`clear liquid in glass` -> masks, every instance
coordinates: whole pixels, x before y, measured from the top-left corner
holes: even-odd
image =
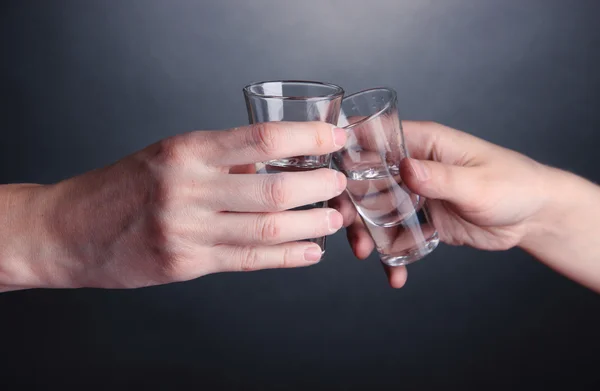
[[[329,156],[302,156],[300,157],[295,157],[270,161],[257,165],[257,173],[264,174],[272,174],[286,172],[312,171],[322,168],[330,168],[331,160]],[[327,207],[327,201],[323,201],[305,205],[290,210],[306,210],[316,208],[322,208]],[[323,237],[308,239],[311,242],[317,243],[325,254],[326,236]]]
[[[391,165],[362,163],[357,163],[347,167],[343,171],[348,179],[347,191],[374,241],[381,259],[384,263],[394,266],[405,265],[423,257],[433,251],[439,242],[438,236],[432,224],[422,198],[408,190],[401,179],[399,166],[395,164]]]

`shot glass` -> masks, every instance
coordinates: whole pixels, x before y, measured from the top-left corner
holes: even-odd
[[[432,252],[437,246],[439,242],[438,234],[430,218],[426,200],[410,191],[403,182],[400,170],[401,159],[409,156],[405,143],[397,108],[397,94],[392,88],[373,88],[343,98],[338,125],[348,131],[348,139],[344,148],[332,155],[336,168],[346,175],[348,182],[346,191],[374,241],[379,257],[383,263],[392,266],[406,265],[421,259]]]
[[[275,121],[321,121],[336,125],[338,120],[344,90],[336,85],[312,81],[278,80],[253,83],[243,89],[250,124]],[[308,171],[323,168],[331,168],[331,154],[315,156],[296,156],[263,162],[256,165],[256,172],[268,174],[295,171]],[[326,248],[326,237],[308,239],[318,244],[324,255]],[[323,201],[294,209],[309,209],[327,207],[327,201]]]

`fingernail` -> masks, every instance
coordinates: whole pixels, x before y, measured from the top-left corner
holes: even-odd
[[[347,135],[345,130],[340,128],[335,127],[333,130],[333,137],[335,146],[340,148],[344,146],[347,138]]]
[[[410,159],[410,164],[411,170],[414,176],[420,181],[424,181],[428,179],[429,179],[429,173],[427,167],[423,164],[417,160],[413,159]]]
[[[304,257],[306,261],[311,262],[315,262],[319,261],[322,255],[322,252],[320,248],[311,247],[306,250],[305,249]]]
[[[336,232],[342,227],[343,223],[343,217],[339,212],[332,210],[328,212],[328,223],[329,231],[333,233],[334,232]]]
[[[346,188],[347,183],[346,178],[342,173],[338,172],[336,174],[337,187],[338,191],[343,192]]]

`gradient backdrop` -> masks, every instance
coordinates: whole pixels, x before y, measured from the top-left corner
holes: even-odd
[[[110,163],[161,138],[194,129],[221,129],[248,123],[241,88],[250,81],[281,78],[324,80],[342,85],[348,93],[381,84],[397,88],[402,118],[436,120],[600,182],[600,103],[600,1],[486,0],[359,0],[51,1],[3,1],[0,6],[0,119],[0,182],[54,182]],[[375,257],[360,262],[353,257],[342,232],[329,239],[327,260],[307,269],[212,275],[190,282],[130,291],[74,290],[36,290],[0,294],[0,374],[3,381],[17,380],[21,384],[82,384],[81,389],[102,385],[111,390],[137,387],[169,389],[460,389],[545,387],[567,377],[572,390],[599,387],[597,372],[600,322],[600,297],[551,271],[519,250],[491,253],[442,245],[432,256],[409,267],[409,280],[404,290],[391,290]]]

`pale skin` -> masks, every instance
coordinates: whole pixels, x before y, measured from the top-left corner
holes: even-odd
[[[559,273],[595,291],[600,293],[600,246],[597,241],[600,234],[600,187],[585,179],[568,172],[541,164],[521,154],[493,144],[465,133],[436,123],[404,121],[403,126],[405,138],[411,157],[402,161],[402,177],[413,192],[428,198],[432,217],[442,242],[452,245],[465,245],[484,250],[503,250],[519,247]],[[362,260],[371,254],[375,246],[345,195],[329,204],[342,211],[349,241],[356,256]],[[401,288],[408,278],[406,267],[385,267],[391,287]]]
[[[252,163],[289,156],[325,154],[340,149],[346,139],[344,131],[322,123],[279,123],[218,131],[191,132],[163,140],[108,166],[52,185],[21,184],[0,186],[0,291],[39,288],[133,288],[188,280],[212,273],[309,266],[320,260],[319,246],[300,240],[336,233],[344,224],[355,255],[363,260],[373,252],[373,243],[343,193],[347,180],[340,174],[328,169],[272,175],[254,174]],[[600,215],[600,187],[576,175],[538,163],[517,153],[437,123],[402,122],[411,158],[402,161],[402,176],[411,190],[429,199],[432,216],[443,242],[453,245],[466,245],[485,250],[503,250],[519,246],[556,271],[600,293],[600,246],[596,245]],[[404,286],[407,275],[405,267],[385,268],[392,287]],[[286,211],[294,207],[333,198],[332,208],[303,211]]]
[[[347,179],[341,174],[331,169],[270,175],[253,173],[254,162],[299,155],[319,155],[332,152],[342,147],[346,139],[345,131],[324,123],[282,123],[256,125],[224,131],[202,131],[187,133],[158,142],[110,166],[48,186],[26,184],[0,186],[0,289],[5,291],[40,287],[55,288],[95,287],[104,288],[133,288],[193,279],[210,273],[307,266],[319,261],[322,252],[317,244],[301,240],[332,234],[342,227],[342,216],[335,209],[325,208],[302,211],[286,211],[292,208],[333,198],[344,191]]]

